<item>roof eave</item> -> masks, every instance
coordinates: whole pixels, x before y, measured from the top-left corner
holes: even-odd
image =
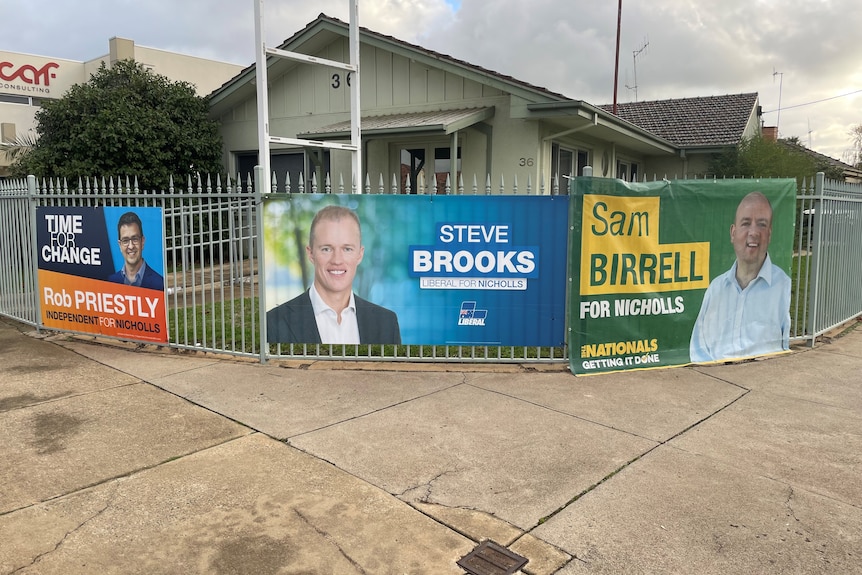
[[[559,101],[568,100],[565,96],[468,63],[443,54],[439,54],[365,28],[360,28],[360,44],[380,48],[429,66],[451,71],[465,78],[528,100]],[[282,43],[278,48],[286,51],[315,52],[318,47],[310,44],[322,31],[345,37],[349,35],[349,26],[345,23],[322,14],[318,18]],[[211,115],[217,117],[232,105],[236,95],[247,96],[247,86],[255,80],[257,66],[253,64],[211,94]],[[280,62],[285,62],[281,57],[267,56],[267,70]],[[332,41],[324,37],[320,43],[325,44]],[[290,61],[289,66],[296,65]]]
[[[426,134],[449,135],[480,123],[493,117],[496,109],[492,106],[470,110],[466,110],[449,121],[425,124],[417,124],[381,127],[371,127],[361,128],[362,136],[374,136],[379,137],[384,136],[410,134]],[[316,132],[301,133],[302,137],[321,140],[328,140],[350,138],[350,131],[343,129],[338,129]],[[372,116],[360,120],[372,125],[377,117]],[[342,123],[332,125],[341,128]]]
[[[595,126],[600,126],[612,130],[622,137],[646,145],[658,154],[678,154],[680,148],[675,144],[631,123],[586,102],[578,100],[570,100],[562,102],[550,102],[527,104],[524,119],[546,120],[574,117],[589,121]]]

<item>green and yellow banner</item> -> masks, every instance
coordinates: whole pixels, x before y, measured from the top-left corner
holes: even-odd
[[[571,200],[570,270],[572,281],[569,304],[570,368],[576,375],[730,360],[785,350],[789,324],[789,279],[784,281],[791,265],[796,188],[794,179],[746,180],[686,180],[633,183],[601,178],[577,178],[572,181]]]

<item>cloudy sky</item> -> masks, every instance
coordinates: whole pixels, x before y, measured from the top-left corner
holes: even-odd
[[[767,125],[778,125],[782,137],[797,136],[804,145],[841,160],[852,147],[851,128],[862,123],[862,45],[857,38],[862,19],[857,0],[623,0],[618,89],[619,102],[758,92]],[[606,0],[360,0],[360,25],[596,105],[613,102],[618,1]],[[139,45],[247,65],[254,63],[254,0],[46,0],[0,0],[0,49],[81,61],[90,60],[108,53],[108,38],[118,36],[134,40]],[[276,46],[323,13],[348,21],[350,0],[266,0],[264,7],[267,45]]]

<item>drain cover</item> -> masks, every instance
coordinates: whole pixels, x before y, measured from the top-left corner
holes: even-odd
[[[488,540],[483,542],[467,555],[457,561],[458,565],[472,575],[510,575],[516,572],[529,561],[524,557],[520,556],[492,541]]]

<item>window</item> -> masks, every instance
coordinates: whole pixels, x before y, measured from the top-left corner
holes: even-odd
[[[618,161],[617,166],[617,178],[629,182],[633,182],[637,181],[638,175],[638,168],[637,164],[625,161]]]
[[[426,155],[428,151],[424,148],[402,148],[399,153],[400,159],[400,193],[407,193],[407,180],[409,175],[410,194],[418,193],[417,187],[420,180],[420,173],[425,185],[429,191],[434,183],[428,180],[431,175],[431,171],[427,169]],[[452,170],[451,149],[447,147],[438,147],[433,149],[434,156],[433,171],[436,177],[436,194],[446,194],[446,181]],[[457,149],[457,155],[455,168],[456,178],[460,178],[461,170],[461,149],[460,145]],[[450,183],[451,188],[455,188],[458,184],[457,180]]]
[[[41,107],[44,102],[52,100],[51,98],[45,98],[11,94],[0,94],[0,103],[8,103],[26,105],[37,107]]]
[[[559,190],[551,192],[567,195],[569,188],[569,177],[582,176],[584,167],[588,165],[589,159],[588,151],[564,148],[558,144],[553,143],[551,153],[551,186],[559,184]]]
[[[15,95],[5,94],[0,94],[0,102],[5,103],[21,104],[26,105],[30,105],[30,97],[26,96]]]

